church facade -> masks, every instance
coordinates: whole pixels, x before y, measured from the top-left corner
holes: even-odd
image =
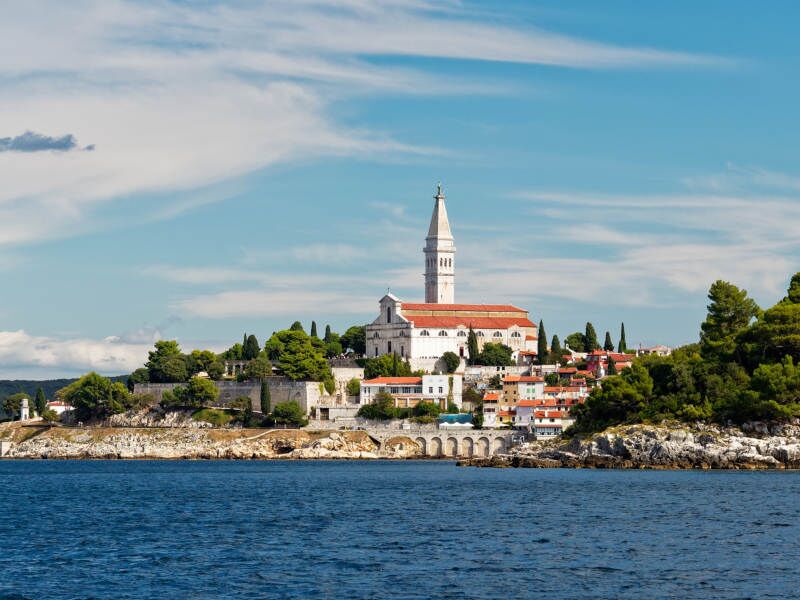
[[[413,368],[429,371],[442,368],[437,362],[445,352],[450,351],[463,358],[468,358],[467,336],[470,328],[475,331],[480,349],[487,342],[505,344],[511,348],[515,357],[521,352],[535,352],[537,344],[537,327],[530,319],[527,310],[506,304],[459,304],[455,302],[455,247],[446,209],[444,196],[440,185],[437,192],[430,224],[423,251],[425,260],[425,303],[405,302],[390,292],[379,300],[380,314],[366,329],[366,351],[369,358],[391,353],[408,360]]]

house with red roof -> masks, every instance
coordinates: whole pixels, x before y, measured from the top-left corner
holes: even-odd
[[[359,404],[371,404],[379,392],[387,392],[394,398],[396,408],[413,408],[421,401],[435,403],[443,410],[447,410],[447,404],[451,401],[460,408],[462,403],[462,378],[459,374],[447,375],[425,375],[421,376],[401,377],[380,377],[362,381],[360,388]]]

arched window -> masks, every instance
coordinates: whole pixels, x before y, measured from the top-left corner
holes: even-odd
[[[420,336],[428,336],[430,335],[428,330],[423,330],[420,332]]]
[[[465,331],[461,330],[457,333],[458,338],[459,337],[465,337],[467,335]]]
[[[377,332],[374,332],[373,337],[374,339],[378,339],[380,337],[379,332],[375,331]]]
[[[477,333],[476,331],[476,336],[479,337],[484,337],[484,333],[482,331],[478,331]]]
[[[521,337],[521,334],[519,332],[515,331],[511,333],[511,337],[513,338],[517,338]]]
[[[386,311],[387,323],[391,323],[392,321],[392,309],[391,307],[387,307]]]
[[[496,331],[493,333],[493,337],[495,338],[502,337],[502,333],[500,331]]]
[[[401,330],[399,334],[399,337],[406,337],[406,332],[403,330]]]
[[[438,333],[439,337],[447,337],[448,335],[446,331],[442,330]]]

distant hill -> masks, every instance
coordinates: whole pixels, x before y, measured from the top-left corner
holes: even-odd
[[[63,379],[41,380],[0,380],[0,399],[19,392],[25,392],[33,398],[40,386],[44,391],[47,398],[52,399],[56,391],[74,382],[78,378],[65,378]],[[113,381],[120,381],[124,383],[127,378],[127,374],[118,376],[110,377]]]

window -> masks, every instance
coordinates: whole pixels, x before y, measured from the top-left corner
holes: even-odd
[[[502,333],[500,331],[496,331],[493,333],[493,337],[495,338],[502,337]]]
[[[443,387],[440,386],[438,389],[438,391],[440,394],[443,393]]]
[[[433,387],[429,387],[429,393],[433,393]]]
[[[476,331],[476,336],[479,337],[484,337],[484,333],[482,331],[478,331],[477,333]]]
[[[387,353],[392,353],[392,343],[393,342],[389,341],[387,343]]]
[[[401,330],[399,334],[399,337],[406,337],[406,332],[403,330]]]
[[[513,338],[517,338],[521,337],[520,333],[516,331],[515,331],[511,333],[511,337]]]
[[[373,337],[374,339],[378,339],[380,337],[379,332],[375,331],[377,332],[374,332]]]
[[[401,349],[400,353],[401,357],[404,357],[404,346],[401,345]]]
[[[442,330],[438,333],[439,337],[447,337],[448,335],[446,331]]]
[[[420,336],[429,336],[430,334],[428,330],[423,330],[420,332]]]
[[[392,309],[391,307],[387,307],[386,311],[387,313],[387,323],[391,323],[392,321]]]
[[[374,349],[374,356],[377,357],[378,355],[378,349],[377,345]]]
[[[466,332],[462,330],[460,330],[457,334],[458,337],[466,337]]]

